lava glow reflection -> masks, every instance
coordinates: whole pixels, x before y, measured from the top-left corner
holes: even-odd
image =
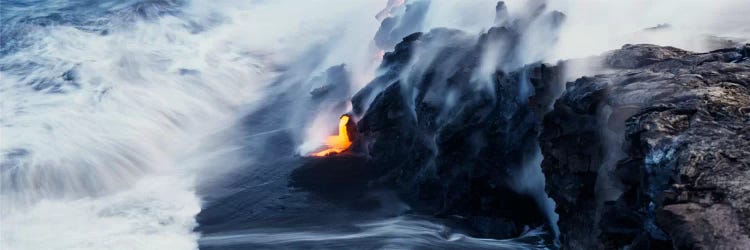
[[[340,153],[348,149],[352,144],[349,138],[347,130],[347,125],[351,117],[347,115],[342,115],[340,118],[338,129],[339,127],[338,135],[330,136],[326,139],[326,149],[318,152],[313,153],[312,156],[321,157],[326,156],[330,154],[336,153]]]

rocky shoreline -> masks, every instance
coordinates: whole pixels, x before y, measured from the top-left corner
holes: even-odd
[[[619,248],[629,246],[637,249],[669,247],[679,249],[741,249],[749,245],[750,205],[750,92],[750,63],[747,58],[749,46],[719,50],[708,53],[694,53],[673,48],[650,45],[627,45],[604,56],[609,73],[579,79],[567,84],[566,92],[557,102],[553,111],[546,116],[540,140],[544,154],[543,168],[547,177],[547,192],[557,201],[563,246],[570,249]]]
[[[461,59],[454,74],[446,77],[452,85],[434,86],[429,71],[415,82],[404,84],[397,79],[412,56],[412,46],[436,40],[462,39],[464,34],[453,30],[438,30],[425,34],[417,33],[407,37],[385,56],[384,67],[394,72],[384,74],[353,98],[354,113],[360,117],[354,151],[367,156],[367,165],[375,171],[375,183],[397,187],[422,212],[444,217],[460,217],[482,236],[503,238],[517,235],[530,226],[544,225],[553,232],[552,221],[539,197],[518,187],[528,169],[536,148],[541,148],[543,159],[541,166],[546,180],[546,192],[556,203],[560,247],[567,249],[618,249],[627,246],[639,249],[680,248],[712,248],[738,249],[750,243],[748,233],[750,159],[750,65],[747,58],[749,47],[723,49],[707,53],[694,53],[675,48],[650,45],[630,45],[589,60],[605,62],[596,69],[602,74],[582,77],[565,85],[562,96],[556,100],[568,61],[555,65],[529,65],[516,72],[496,72],[494,90],[479,93],[461,86],[457,82],[469,82],[469,72],[478,66],[466,58],[476,58],[474,45],[450,48],[452,52],[442,54],[449,60]],[[446,109],[429,96],[449,88],[459,93],[458,105]],[[526,98],[517,98],[522,73],[535,91]],[[509,30],[489,30],[485,37],[504,37]]]
[[[696,53],[672,47],[643,44],[627,45],[599,56],[560,62],[554,65],[524,62],[529,47],[545,47],[524,39],[529,23],[535,23],[554,33],[565,20],[565,14],[539,6],[524,19],[510,20],[503,2],[497,4],[497,26],[477,35],[454,29],[438,28],[405,36],[399,43],[394,40],[414,27],[397,27],[390,18],[379,31],[381,43],[395,44],[394,49],[383,56],[378,76],[352,97],[352,114],[357,124],[348,127],[349,137],[354,138],[352,148],[337,157],[354,159],[363,176],[357,176],[357,189],[389,187],[399,191],[415,212],[458,221],[479,237],[513,238],[533,228],[543,227],[548,233],[545,240],[551,248],[574,249],[740,249],[750,245],[750,61],[750,44],[703,53]],[[331,162],[321,158],[299,170],[296,176],[315,174],[317,165],[335,164],[335,155]],[[418,19],[424,9],[413,6],[408,14]]]

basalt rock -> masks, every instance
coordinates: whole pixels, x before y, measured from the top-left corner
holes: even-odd
[[[554,110],[545,117],[540,142],[544,156],[543,167],[546,177],[548,194],[557,201],[562,247],[570,249],[621,249],[626,246],[635,249],[746,249],[750,244],[750,106],[750,45],[704,53],[695,53],[674,48],[649,45],[626,45],[621,49],[608,53],[601,58],[606,64],[606,74],[580,78],[567,84],[565,94],[554,104]]]
[[[565,68],[576,62],[569,61],[553,66],[540,64],[520,65],[519,59],[525,21],[506,20],[507,9],[502,3],[497,6],[496,26],[479,35],[444,28],[408,35],[383,57],[378,77],[352,97],[352,113],[357,121],[357,139],[351,147],[352,153],[363,156],[371,184],[393,186],[419,212],[461,219],[481,236],[514,237],[530,226],[546,225],[550,230],[553,220],[539,201],[539,194],[523,189],[524,175],[541,147],[547,192],[557,203],[560,247],[567,249],[621,249],[706,248],[739,249],[748,245],[750,206],[749,190],[750,164],[750,73],[749,46],[696,53],[675,48],[650,45],[628,45],[588,61],[604,63],[591,72],[596,73],[562,85]],[[541,5],[531,16],[555,29],[565,18],[560,12],[545,12]],[[379,34],[386,42],[395,29],[385,22]],[[496,61],[488,73],[485,61]],[[486,59],[487,51],[495,52],[496,58]]]
[[[557,68],[539,64],[515,67],[513,71],[498,70],[485,75],[479,74],[483,52],[492,44],[517,44],[520,34],[512,28],[495,27],[480,35],[471,34],[458,30],[439,28],[426,33],[415,33],[404,38],[393,51],[385,54],[380,68],[381,74],[352,98],[354,115],[359,117],[357,130],[361,139],[355,142],[352,149],[368,156],[368,167],[374,170],[379,183],[396,187],[418,212],[465,221],[478,235],[501,238],[513,237],[532,227],[549,226],[549,220],[535,196],[517,185],[519,177],[538,148],[537,141],[542,110],[554,101],[554,96],[544,87],[561,80]],[[510,47],[498,57],[499,62],[517,62],[515,48]]]

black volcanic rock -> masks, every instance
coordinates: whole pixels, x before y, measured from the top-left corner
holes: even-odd
[[[607,57],[607,64],[613,68],[624,69],[634,69],[639,68],[659,62],[680,57],[690,53],[686,51],[671,47],[662,47],[654,45],[643,44],[641,45],[625,45],[620,49],[612,52]]]
[[[561,247],[567,249],[594,249],[735,248],[748,245],[748,189],[750,149],[747,127],[750,123],[750,65],[747,46],[700,53],[653,45],[628,45],[589,61],[604,63],[593,70],[602,74],[582,77],[562,87],[563,71],[571,61],[552,66],[540,64],[520,65],[519,57],[524,28],[533,20],[504,20],[506,9],[502,3],[497,5],[498,25],[477,36],[453,29],[440,28],[407,36],[384,56],[378,77],[352,97],[353,116],[357,117],[358,139],[353,146],[354,153],[366,156],[366,166],[376,183],[395,187],[419,212],[462,219],[482,236],[511,237],[531,226],[547,225],[550,230],[554,219],[539,200],[539,192],[530,192],[520,187],[529,182],[524,175],[541,147],[547,192],[557,203]],[[530,16],[548,23],[553,30],[565,19],[561,12],[545,12],[541,4]],[[496,63],[487,75],[482,66],[489,50]]]
[[[544,155],[543,168],[546,176],[548,193],[556,200],[563,247],[568,249],[621,248],[627,246],[637,249],[744,249],[750,245],[750,131],[750,65],[746,54],[749,46],[737,49],[727,49],[706,53],[694,53],[673,48],[650,45],[627,45],[604,56],[609,68],[608,73],[579,79],[567,84],[566,92],[556,103],[553,111],[546,116],[540,142]]]
[[[360,116],[357,129],[360,139],[354,147],[368,156],[368,165],[378,177],[378,183],[396,187],[419,212],[445,217],[461,218],[482,236],[504,238],[517,236],[529,227],[549,225],[549,218],[540,206],[537,195],[544,195],[540,186],[537,194],[529,193],[516,185],[525,168],[539,166],[528,164],[538,148],[537,139],[541,111],[554,101],[554,94],[548,93],[553,82],[561,81],[557,68],[539,64],[524,66],[519,64],[513,72],[498,70],[484,78],[478,77],[483,51],[493,43],[517,44],[520,33],[505,27],[496,27],[481,35],[473,35],[457,30],[441,28],[425,33],[414,33],[395,46],[395,50],[385,54],[380,75],[352,98],[354,115]],[[511,46],[498,55],[499,62],[517,62],[515,47]]]

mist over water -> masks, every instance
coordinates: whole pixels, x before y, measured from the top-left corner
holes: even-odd
[[[433,248],[446,249],[546,249],[543,243],[533,238],[544,233],[540,231],[530,231],[516,239],[502,240],[475,238],[460,233],[452,232],[446,226],[423,219],[409,216],[401,216],[382,220],[362,223],[350,228],[329,229],[316,227],[306,227],[297,228],[292,232],[283,228],[279,229],[271,227],[260,230],[248,230],[237,232],[233,234],[213,235],[203,237],[200,241],[203,247],[241,245],[248,247],[256,247],[275,246],[281,248],[350,248],[354,246],[362,248],[393,249],[429,249]]]
[[[314,44],[325,42],[332,28],[319,23],[340,23],[343,18],[356,13],[355,6],[342,0],[338,8],[323,13],[308,12],[313,5],[289,1],[262,5],[228,2],[219,4],[161,1],[110,2],[94,5],[78,2],[51,2],[30,6],[15,2],[3,3],[3,42],[1,98],[2,108],[2,182],[2,249],[57,249],[80,248],[103,249],[186,249],[198,247],[194,216],[200,211],[200,198],[195,195],[195,174],[201,169],[210,168],[212,173],[231,166],[237,157],[236,147],[223,138],[226,130],[264,95],[263,90],[290,60]],[[275,15],[282,11],[307,17],[303,20],[286,21]],[[288,40],[303,35],[309,44]]]
[[[427,247],[452,246],[520,249],[539,246],[534,243],[473,238],[458,232],[445,234],[449,227],[424,218],[401,216],[358,223],[359,231],[321,230],[317,228],[265,229],[209,235],[200,240],[195,217],[212,199],[236,194],[228,188],[216,191],[230,176],[254,171],[273,172],[260,164],[268,147],[258,140],[282,131],[293,135],[293,155],[306,155],[321,145],[341,114],[351,109],[347,99],[380,73],[376,68],[383,54],[408,34],[440,27],[457,28],[477,35],[495,25],[495,1],[428,0],[408,1],[365,0],[299,1],[191,1],[155,0],[107,1],[3,1],[0,5],[0,179],[0,249],[197,249],[200,243],[210,247],[225,242],[256,243],[272,234],[275,238],[259,245],[304,246],[307,241],[342,240],[369,242],[392,238],[396,247]],[[512,62],[486,57],[487,73],[498,67],[516,68],[531,63],[595,55],[630,42],[651,42],[702,51],[713,46],[693,37],[700,35],[748,38],[748,17],[731,10],[750,9],[746,1],[664,1],[651,7],[651,1],[549,1],[547,9],[565,12],[566,23],[552,33],[546,18],[526,22],[527,33]],[[324,85],[318,79],[330,66],[345,64],[349,84],[338,101],[314,110],[296,98]],[[266,124],[247,131],[246,117],[284,94],[291,100],[283,119],[248,121]],[[520,21],[529,14],[527,1],[506,1],[508,12]],[[401,17],[380,43],[375,40],[384,17]],[[520,173],[533,183],[544,183],[536,173]],[[643,29],[667,23],[670,27],[652,32]],[[504,49],[503,45],[487,48],[485,56]],[[425,240],[410,244],[402,234]],[[622,21],[638,14],[645,17],[635,22]],[[519,187],[539,193],[539,185]],[[675,5],[686,11],[674,13]],[[538,165],[537,157],[528,161]]]

